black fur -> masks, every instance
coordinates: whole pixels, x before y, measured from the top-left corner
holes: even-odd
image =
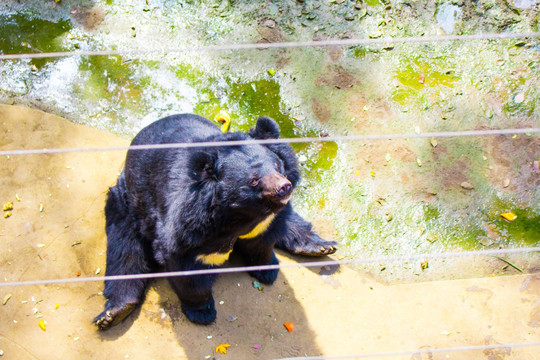
[[[295,153],[289,145],[273,144],[268,146],[256,145],[178,149],[142,150],[128,151],[125,167],[116,184],[110,189],[105,210],[108,243],[106,275],[140,274],[160,269],[167,271],[178,271],[211,268],[197,256],[215,253],[226,253],[234,248],[243,255],[248,265],[278,264],[273,249],[275,245],[292,253],[319,256],[335,252],[335,242],[325,241],[311,231],[311,225],[294,212],[288,198],[300,179]],[[132,141],[132,145],[212,141],[222,141],[279,138],[279,128],[273,119],[262,117],[249,133],[223,133],[209,120],[193,114],[180,114],[161,119],[143,129]],[[191,322],[206,324],[213,322],[216,316],[211,288],[217,276],[169,277],[169,282],[181,301],[183,311]],[[107,299],[104,311],[93,320],[101,330],[120,323],[142,301],[147,281],[143,280],[106,281],[104,294]],[[271,214],[276,216],[266,230],[254,238],[242,239],[242,235],[248,234],[254,227]],[[279,270],[250,272],[260,282],[271,285],[275,280]]]

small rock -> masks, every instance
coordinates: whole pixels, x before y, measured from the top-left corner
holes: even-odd
[[[506,178],[507,179],[504,179],[503,183],[503,187],[506,188],[510,185],[510,179]]]
[[[462,182],[460,185],[463,189],[470,190],[474,189],[474,186],[468,182]]]

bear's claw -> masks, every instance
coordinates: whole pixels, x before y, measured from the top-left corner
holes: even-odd
[[[113,326],[117,325],[129,315],[133,311],[137,304],[138,303],[129,303],[121,307],[115,307],[111,309],[107,309],[105,310],[95,318],[93,322],[97,326],[99,330],[106,330]]]

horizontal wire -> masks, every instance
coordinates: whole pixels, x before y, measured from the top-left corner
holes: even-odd
[[[32,155],[41,154],[71,153],[80,152],[126,151],[127,150],[149,150],[209,147],[235,146],[260,144],[261,145],[280,144],[334,142],[387,140],[400,139],[437,138],[483,136],[528,134],[540,133],[540,128],[518,128],[514,129],[474,130],[439,132],[411,133],[363,135],[357,135],[293,138],[265,139],[226,141],[194,142],[188,143],[154,144],[109,147],[73,148],[33,149],[9,150],[0,151],[0,156]]]
[[[385,256],[361,259],[339,260],[316,261],[271,265],[249,266],[222,268],[215,268],[195,270],[123,275],[119,275],[95,277],[86,277],[40,280],[19,281],[0,283],[0,287],[6,287],[71,283],[76,283],[102,281],[112,281],[176,277],[185,276],[208,275],[213,275],[223,273],[232,273],[281,269],[287,268],[317,267],[347,265],[356,265],[376,263],[402,262],[404,261],[462,257],[469,256],[489,256],[535,252],[540,252],[540,247],[531,247],[527,248],[497,249],[460,252],[452,252],[410,255],[406,256]]]
[[[276,360],[323,360],[346,359],[375,358],[400,356],[405,355],[409,355],[452,352],[476,351],[483,350],[488,350],[512,348],[535,347],[540,346],[540,342],[535,342],[531,343],[519,343],[503,344],[481,345],[477,345],[442,348],[432,348],[391,352],[350,355],[322,356],[310,356],[287,358],[280,358]]]
[[[10,60],[40,58],[54,58],[80,56],[142,55],[160,53],[213,52],[236,50],[260,50],[274,48],[291,48],[314,47],[342,46],[373,45],[407,43],[443,42],[458,41],[491,40],[516,39],[540,37],[540,32],[532,32],[530,33],[490,33],[466,35],[427,36],[413,37],[384,38],[366,39],[336,39],[313,41],[279,42],[269,43],[259,43],[216,45],[188,47],[153,49],[125,50],[108,50],[94,51],[86,50],[37,53],[19,54],[8,54],[0,55],[0,60]]]

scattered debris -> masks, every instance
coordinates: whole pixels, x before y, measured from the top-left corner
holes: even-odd
[[[460,185],[463,189],[470,190],[474,189],[474,185],[473,185],[468,182],[462,182]]]
[[[276,70],[273,68],[271,68],[267,70],[267,72],[270,76],[274,76],[276,74]]]
[[[228,322],[233,322],[237,320],[239,318],[236,316],[230,315],[227,319]]]
[[[257,350],[261,348],[261,345],[260,344],[256,344],[252,347]]]
[[[224,124],[222,125],[221,129],[223,133],[224,133],[228,132],[230,125],[231,121],[230,119],[230,115],[225,110],[221,110],[216,117],[216,121],[217,121]]]
[[[540,161],[538,160],[537,160],[533,162],[533,171],[536,173],[540,173]]]
[[[215,350],[216,353],[226,354],[227,352],[227,348],[231,346],[230,344],[221,344],[217,346]]]
[[[44,320],[40,320],[38,323],[38,326],[44,331],[46,331],[46,322]]]
[[[503,187],[506,188],[510,185],[510,179],[506,178],[505,178],[503,182]]]
[[[6,304],[12,296],[11,292],[10,294],[5,295],[5,297],[4,297],[2,305],[6,305]]]
[[[253,287],[260,291],[261,291],[265,288],[257,281],[253,281]]]
[[[506,220],[510,222],[513,222],[517,217],[517,215],[511,212],[507,212],[509,213],[501,213],[500,215]]]
[[[421,262],[420,265],[422,270],[424,270],[428,268],[429,266],[427,259],[426,261]]]
[[[509,261],[497,256],[493,256],[497,259],[503,262],[517,270],[522,273],[524,272],[523,270]]]
[[[288,332],[292,332],[294,329],[294,323],[292,322],[286,322],[282,324],[284,325],[285,329],[286,328]]]
[[[13,201],[8,201],[10,202],[5,203],[3,207],[3,211],[6,211],[13,210]]]

